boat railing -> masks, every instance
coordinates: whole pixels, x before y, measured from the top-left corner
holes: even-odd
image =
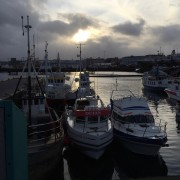
[[[151,133],[152,135],[153,133],[152,138],[153,136],[154,138],[154,133],[148,128],[152,126],[148,123],[138,123],[139,126],[143,128],[139,129],[136,125],[137,125],[137,123],[133,123],[127,122],[120,120],[117,121],[117,119],[114,124],[117,123],[119,124],[119,128],[123,128],[122,127],[126,129],[127,133],[135,133],[139,132],[140,135],[141,133],[143,138],[144,137],[148,134],[148,136],[149,138]],[[158,124],[154,124],[153,122],[153,127],[156,127],[154,128],[158,127],[159,133],[165,133],[166,135],[166,127],[167,123],[166,122],[163,126],[160,121]],[[118,123],[119,122],[121,123]]]
[[[28,148],[41,147],[48,146],[46,145],[51,144],[60,141],[63,137],[62,119],[62,118],[63,117],[59,118],[55,121],[53,120],[50,122],[35,124],[28,126]]]
[[[92,130],[93,131],[98,131],[98,132],[102,130],[103,131],[108,131],[109,127],[108,129],[109,126],[108,125],[112,123],[106,119],[104,120],[99,121],[101,122],[97,121],[91,121],[93,120],[86,122],[88,121],[86,121],[82,119],[77,118],[76,121],[77,122],[75,124],[76,128],[80,128],[84,131],[82,132],[86,132],[87,130],[87,128]]]
[[[123,89],[125,90],[113,90],[111,94],[111,99],[115,100],[114,99],[125,97],[121,94],[123,93],[121,92],[125,92],[127,95],[127,92],[129,92],[127,96],[126,97],[135,97],[135,95],[132,91],[128,89]],[[119,94],[116,94],[117,93]]]

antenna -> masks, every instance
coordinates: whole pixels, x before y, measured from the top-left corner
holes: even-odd
[[[23,16],[21,16],[22,22],[22,28],[23,34],[22,34],[24,37],[24,29],[23,20]]]
[[[80,48],[79,54],[76,56],[80,58],[80,74],[82,70],[82,59],[81,54],[82,56],[82,52],[81,48],[82,50],[82,45],[86,45],[85,44],[81,44],[81,43],[77,45],[77,48]]]

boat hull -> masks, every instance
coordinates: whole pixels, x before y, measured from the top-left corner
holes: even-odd
[[[148,86],[144,84],[143,83],[144,88],[151,91],[155,92],[159,92],[160,93],[164,92],[164,91],[166,87],[162,87],[152,86]]]
[[[112,129],[108,132],[105,133],[98,136],[94,136],[90,134],[87,133],[83,134],[82,133],[77,131],[70,127],[67,128],[67,133],[69,137],[70,141],[70,144],[81,151],[84,154],[94,159],[99,159],[110,146],[113,140],[113,134]]]
[[[168,138],[160,139],[156,139],[158,140],[152,139],[148,139],[141,137],[137,137],[129,135],[126,134],[118,130],[114,129],[114,134],[116,141],[117,141],[122,144],[125,148],[134,153],[143,155],[152,156],[156,156],[159,152],[160,148],[166,143],[167,139]]]
[[[180,101],[180,95],[175,91],[169,89],[165,89],[166,94],[167,92],[168,97],[177,101]]]

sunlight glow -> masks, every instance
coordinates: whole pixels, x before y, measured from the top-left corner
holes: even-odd
[[[73,40],[76,42],[83,42],[87,41],[90,37],[90,34],[92,34],[88,31],[84,31],[86,30],[79,29],[77,33],[73,36]]]

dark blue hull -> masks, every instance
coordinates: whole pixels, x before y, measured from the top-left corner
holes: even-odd
[[[115,139],[121,143],[124,147],[133,152],[138,154],[149,155],[157,155],[159,151],[159,149],[163,146],[164,146],[167,141],[167,137],[161,138],[151,139],[144,137],[139,137],[130,135],[126,133],[124,133],[116,129],[114,129],[114,133]]]

